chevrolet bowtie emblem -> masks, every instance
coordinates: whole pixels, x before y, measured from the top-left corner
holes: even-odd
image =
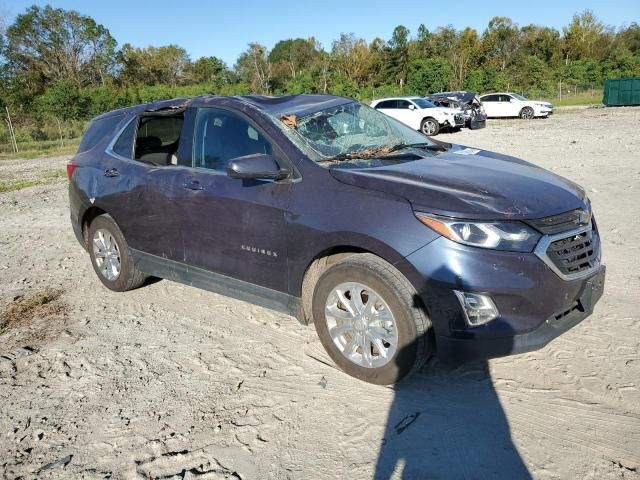
[[[583,225],[585,225],[589,223],[591,219],[591,212],[589,211],[581,210],[579,213],[579,223]]]

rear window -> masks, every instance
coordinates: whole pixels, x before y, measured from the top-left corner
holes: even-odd
[[[122,120],[123,114],[115,115],[95,120],[92,121],[83,137],[78,149],[77,153],[81,153],[90,150],[94,147],[104,138],[110,135],[121,120]]]

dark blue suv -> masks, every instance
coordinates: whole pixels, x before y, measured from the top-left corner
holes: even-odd
[[[367,382],[392,384],[416,369],[432,354],[457,362],[505,355],[538,349],[588,316],[603,292],[604,276],[598,230],[583,188],[539,167],[505,155],[435,141],[352,99],[325,95],[278,96],[203,97],[157,102],[107,113],[93,120],[68,168],[71,220],[77,238],[89,252],[94,269],[104,286],[123,292],[141,286],[148,276],[171,279],[289,313],[305,324],[313,323],[327,352],[344,371]]]

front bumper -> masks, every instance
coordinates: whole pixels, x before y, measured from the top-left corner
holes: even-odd
[[[542,348],[554,339],[575,326],[592,314],[594,306],[603,294],[605,278],[605,267],[601,266],[601,270],[585,281],[583,288],[577,300],[571,305],[569,309],[547,318],[541,325],[528,332],[519,333],[509,337],[482,339],[469,339],[446,336],[438,336],[436,340],[439,356],[452,363],[457,364],[476,359],[485,359],[527,352]]]
[[[473,359],[498,357],[533,350],[540,348],[591,314],[594,306],[601,296],[604,283],[605,268],[600,266],[582,279],[562,280],[549,266],[533,253],[523,253],[486,250],[465,246],[440,237],[407,257],[398,267],[405,273],[416,289],[432,323],[438,355],[442,360],[458,363]],[[491,296],[499,312],[499,316],[485,325],[471,327],[466,323],[463,311],[453,289]]]

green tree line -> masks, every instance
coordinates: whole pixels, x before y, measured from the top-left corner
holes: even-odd
[[[562,30],[533,24],[520,26],[507,17],[495,16],[481,33],[470,27],[458,30],[451,26],[442,26],[432,30],[421,24],[414,33],[402,25],[396,26],[389,39],[377,38],[369,42],[352,33],[344,33],[325,48],[314,38],[282,39],[271,50],[258,43],[250,43],[232,67],[214,56],[191,59],[186,50],[176,45],[153,46],[141,49],[126,43],[120,47],[107,28],[88,16],[60,8],[31,6],[6,27],[0,18],[0,107],[9,109],[21,141],[78,136],[86,120],[107,110],[160,99],[209,93],[227,95],[239,94],[330,93],[366,100],[387,95],[420,95],[452,89],[469,89],[480,93],[495,90],[511,90],[548,98],[563,90],[585,85],[598,90],[607,78],[640,75],[640,27],[637,23],[616,27],[605,25],[589,10],[577,13]],[[0,135],[0,141],[7,140],[4,130]]]

